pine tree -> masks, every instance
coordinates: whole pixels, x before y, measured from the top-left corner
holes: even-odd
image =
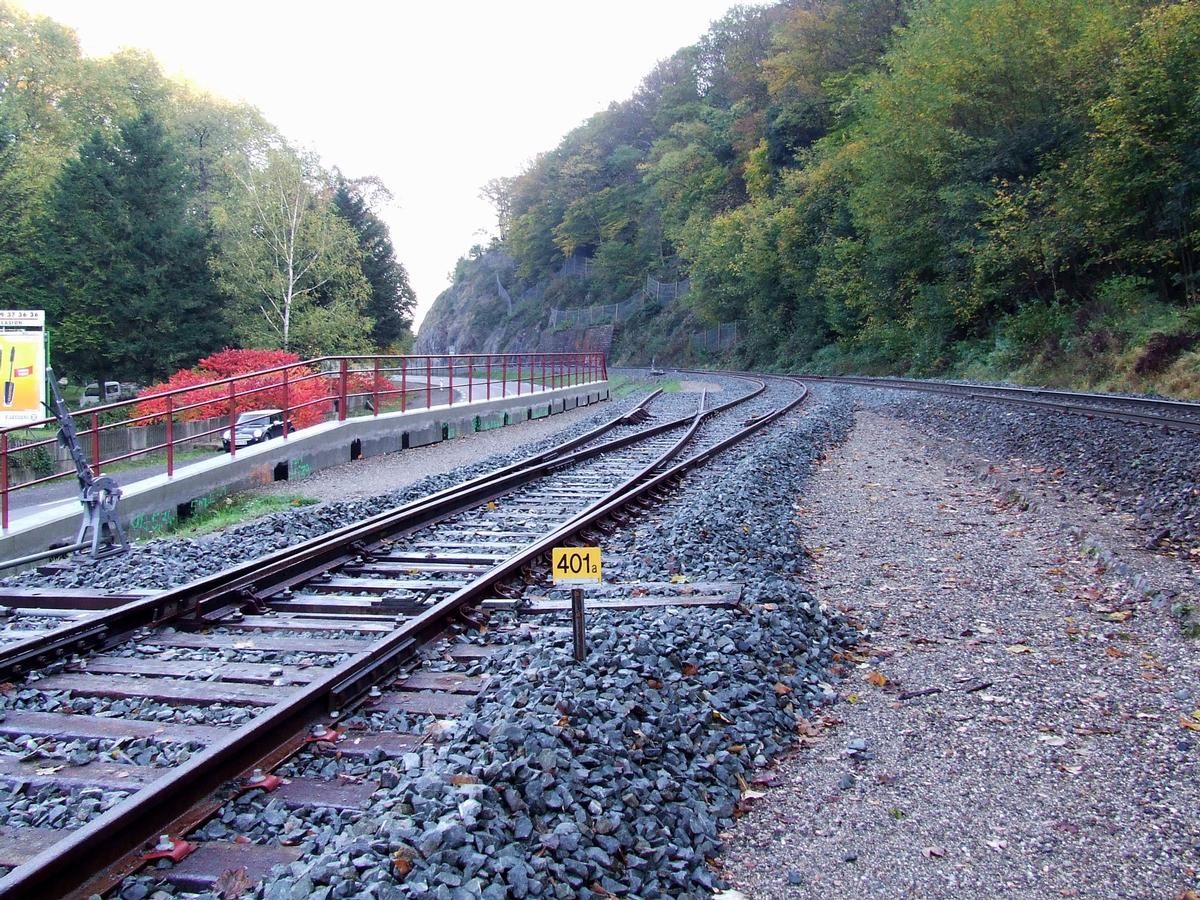
[[[159,122],[148,112],[121,127],[118,143],[97,132],[81,147],[78,157],[65,165],[52,191],[41,227],[41,259],[47,287],[47,309],[55,354],[72,373],[108,378],[146,378],[162,376],[220,347],[228,339],[219,312],[220,298],[207,267],[211,244],[205,227],[189,209],[191,192],[178,157]]]
[[[334,209],[351,227],[357,236],[362,253],[362,270],[372,290],[364,312],[375,321],[371,339],[377,347],[386,348],[403,344],[410,335],[415,294],[410,286],[406,269],[397,259],[387,226],[373,211],[363,193],[364,182],[347,180],[339,177],[334,199]],[[382,185],[375,185],[376,189],[383,190]]]

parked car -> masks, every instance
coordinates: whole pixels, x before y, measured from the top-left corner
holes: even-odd
[[[251,445],[284,435],[283,412],[277,408],[244,412],[239,415],[233,429],[233,438],[237,448]],[[223,449],[227,452],[230,450],[231,438],[230,430],[226,430],[222,436]],[[289,421],[288,426],[289,432],[294,429]]]
[[[129,383],[123,383],[116,381],[105,381],[105,398],[101,401],[99,387],[97,382],[89,383],[85,388],[84,393],[80,401],[80,408],[116,402],[120,400],[131,399],[135,397],[139,389],[138,385]]]

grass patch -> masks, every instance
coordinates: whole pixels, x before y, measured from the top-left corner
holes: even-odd
[[[314,498],[298,495],[255,495],[247,493],[219,498],[195,511],[189,517],[177,521],[158,533],[164,536],[196,536],[217,531],[271,514],[299,507],[313,505],[320,501]]]
[[[621,375],[610,375],[608,382],[610,398],[616,400],[623,399],[631,395],[642,393],[647,393],[660,389],[666,393],[672,393],[681,391],[682,383],[679,378],[654,377],[633,377]]]

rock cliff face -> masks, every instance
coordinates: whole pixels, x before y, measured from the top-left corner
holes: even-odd
[[[538,318],[531,314],[541,308],[511,294],[504,283],[512,283],[515,266],[511,256],[496,250],[476,259],[460,262],[452,285],[438,296],[419,329],[415,344],[416,353],[471,352],[495,352],[531,349],[521,345],[523,341],[536,340]],[[513,328],[518,306],[524,312],[522,325]]]
[[[453,284],[436,299],[420,328],[415,345],[416,353],[483,352],[568,352],[578,350],[599,350],[607,352],[612,342],[613,326],[605,323],[589,327],[564,327],[551,325],[550,308],[586,297],[580,278],[567,270],[546,284],[523,285],[516,277],[514,259],[500,250],[494,250],[474,258],[460,261]]]
[[[608,298],[592,294],[584,266],[572,258],[548,281],[529,284],[519,279],[513,257],[498,249],[459,261],[452,286],[439,295],[421,325],[415,344],[416,353],[556,352],[603,351],[613,362],[643,364],[656,357],[660,362],[681,363],[689,360],[689,337],[696,324],[685,303],[661,303],[658,298],[637,293],[633,298]],[[597,311],[594,320],[578,316],[568,324],[554,319],[553,309],[589,308]],[[614,323],[612,315],[603,315],[610,305],[628,310],[631,303],[635,310]]]

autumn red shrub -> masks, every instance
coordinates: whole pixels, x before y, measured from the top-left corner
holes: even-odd
[[[277,350],[245,350],[225,349],[199,361],[197,368],[177,371],[163,383],[149,387],[140,394],[134,415],[155,417],[151,421],[165,417],[169,403],[164,394],[182,388],[195,388],[170,398],[178,420],[187,421],[230,415],[231,385],[233,390],[235,412],[266,408],[288,408],[289,418],[295,428],[307,427],[324,420],[333,409],[333,399],[338,393],[337,375],[323,374],[311,366],[303,365],[295,354]],[[285,371],[264,372],[279,366],[286,366],[287,394],[285,405]],[[234,379],[231,383],[212,385],[224,379]]]

